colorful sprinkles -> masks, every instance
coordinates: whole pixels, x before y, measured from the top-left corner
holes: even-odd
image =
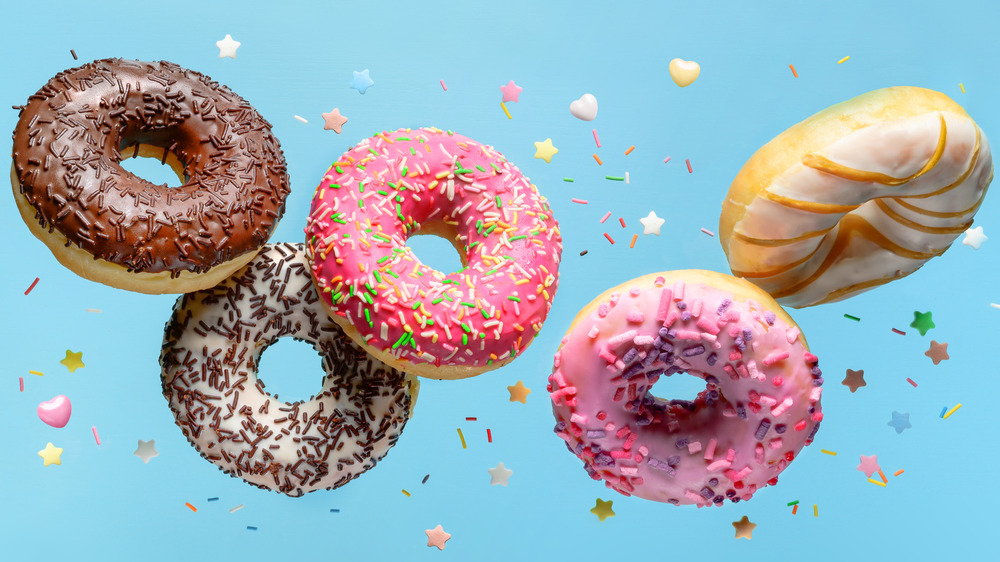
[[[36,277],[29,287],[25,290],[24,294],[27,295],[30,293],[37,284],[39,282],[39,278],[37,277]]]

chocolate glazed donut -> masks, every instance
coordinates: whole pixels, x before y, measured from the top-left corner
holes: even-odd
[[[12,184],[20,213],[32,232],[50,248],[59,261],[82,277],[120,288],[151,294],[188,292],[211,287],[251,260],[271,235],[284,210],[284,200],[290,190],[284,157],[268,123],[244,99],[203,75],[168,62],[146,62],[103,59],[58,74],[27,100],[13,135]],[[136,155],[154,156],[171,165],[185,183],[175,188],[153,184],[121,168],[122,158]]]

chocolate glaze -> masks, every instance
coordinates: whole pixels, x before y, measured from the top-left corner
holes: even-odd
[[[71,243],[96,257],[137,272],[202,273],[215,266],[259,249],[269,238],[284,210],[284,200],[290,190],[284,157],[268,123],[244,99],[205,76],[169,62],[145,62],[107,58],[59,73],[27,100],[13,135],[13,166],[23,195],[34,208],[39,226],[60,232]],[[121,167],[121,151],[137,143],[158,146],[174,154],[183,165],[187,182],[172,189],[143,180]]]

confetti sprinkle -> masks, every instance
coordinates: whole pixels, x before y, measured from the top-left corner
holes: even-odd
[[[992,307],[998,309],[1000,309],[1000,304],[991,302],[990,305]]]
[[[64,449],[54,446],[50,441],[44,449],[38,452],[38,454],[43,460],[43,466],[48,466],[52,464],[61,465],[61,455]]]
[[[949,417],[959,409],[962,406],[961,402],[946,412],[943,416],[943,419],[947,419]]]
[[[298,115],[293,115],[294,118],[299,121],[305,124],[308,124],[308,120]]]
[[[102,310],[100,309],[86,308],[85,311],[91,313],[102,313]]]
[[[137,448],[133,455],[138,457],[142,460],[144,464],[148,464],[149,460],[154,457],[158,456],[158,453],[155,448],[155,440],[145,441],[139,439]]]
[[[620,217],[619,219],[620,225],[621,223],[622,228],[626,228],[626,224],[623,217]]]
[[[495,468],[487,469],[491,477],[491,486],[498,485],[507,486],[509,477],[513,474],[513,471],[508,469],[504,466],[503,462],[499,462]]]
[[[428,474],[424,476],[421,482],[423,484],[425,484],[429,478],[429,474]]]
[[[508,119],[512,119],[512,117],[504,102],[501,102],[501,106]],[[536,158],[538,157],[537,155]]]
[[[606,181],[607,180],[616,181],[624,181],[625,178],[620,176],[605,176]]]
[[[436,547],[442,550],[445,548],[445,543],[450,539],[452,535],[444,531],[440,524],[433,529],[424,530],[428,538],[427,547]]]
[[[860,322],[861,319],[858,317],[851,315],[845,313],[844,316],[846,318],[855,321]]]
[[[814,517],[818,517],[818,507],[815,503],[814,506]]]
[[[630,243],[630,248],[634,248],[634,246],[638,237],[638,235],[634,233]]]
[[[595,153],[594,155],[593,153],[593,157],[598,164],[599,165],[603,165],[603,163],[599,156]]]
[[[331,508],[329,511],[332,513],[340,513],[340,509],[338,508]]]
[[[218,501],[219,499],[219,497],[209,497],[211,498],[207,498],[206,501],[209,502]]]
[[[523,89],[522,87],[517,86],[513,80],[511,80],[505,85],[500,87],[502,94],[502,103],[510,101],[515,102],[519,102],[519,96]]]
[[[516,384],[511,386],[506,386],[510,394],[509,402],[514,402],[516,401],[525,404],[527,396],[531,393],[531,389],[525,387],[522,381],[518,380]]]
[[[599,222],[603,224],[612,214],[612,211],[608,211],[602,218]]]
[[[887,483],[889,481],[888,480],[883,472],[880,467],[880,470],[879,468],[878,473],[883,482]]]
[[[601,146],[599,138],[596,129],[593,129],[592,131],[595,142],[597,147],[600,148]]]
[[[855,393],[858,388],[866,386],[866,383],[864,379],[864,370],[855,371],[847,368],[845,378],[842,382],[842,384],[850,388],[851,393]]]
[[[369,69],[366,69],[360,72],[353,70],[353,77],[350,83],[350,88],[357,90],[360,94],[364,95],[368,88],[374,85],[374,81],[370,77]]]
[[[866,456],[864,455],[860,455],[860,463],[857,467],[857,470],[863,472],[869,479],[880,468],[877,461],[877,455]]]
[[[643,226],[643,234],[645,235],[654,234],[659,236],[661,227],[665,223],[665,219],[658,217],[653,210],[646,217],[638,219]]]
[[[28,373],[33,375],[40,376],[44,376],[44,373],[42,372],[31,370],[29,370]]]
[[[24,390],[24,382],[23,377],[19,377],[19,384],[20,392],[23,392]]]
[[[837,64],[841,64],[846,61],[850,59],[850,56],[845,56],[837,62]]]
[[[828,454],[826,455],[836,456],[837,454],[836,452],[827,450],[825,449],[821,449],[821,453]]]
[[[411,495],[407,490],[403,489],[400,491],[407,497],[411,497]],[[464,446],[463,447],[464,449]]]
[[[580,256],[585,256],[588,252],[588,250],[584,250],[579,253]]]
[[[901,413],[894,411],[891,413],[892,419],[886,424],[894,428],[897,434],[901,434],[906,429],[912,427],[909,420],[909,413]]]
[[[72,374],[75,370],[86,367],[82,361],[82,352],[73,352],[67,349],[65,359],[60,360],[60,364],[64,365]]]
[[[257,531],[259,529],[255,526],[247,526],[246,529],[249,530],[253,531]]]
[[[976,250],[980,249],[982,243],[988,240],[988,237],[983,233],[983,229],[982,225],[977,227],[968,229],[965,232],[965,236],[962,241],[963,245],[969,246]]]
[[[943,418],[948,408],[946,405],[945,407],[943,407],[939,415],[939,417]]]
[[[962,93],[965,94],[966,92],[966,91],[964,87],[963,83],[959,83],[959,86]]]
[[[557,153],[558,153],[558,149],[553,146],[551,137],[544,140],[546,141],[538,142],[533,142],[536,149],[534,157],[537,159],[542,159],[551,164],[551,157]]]
[[[588,204],[588,200],[574,198],[570,200],[572,202],[580,204]]]
[[[794,505],[793,508],[792,513],[794,516],[797,512],[798,505]]]
[[[187,507],[193,511],[193,512],[197,512],[197,508],[190,503],[186,501],[185,506]]]
[[[757,525],[749,521],[748,517],[745,514],[741,519],[732,523],[735,530],[735,539],[744,538],[750,540],[752,537],[752,532]]]
[[[625,155],[629,155],[633,150],[634,152],[635,147],[636,146],[632,145],[624,152]]]
[[[615,242],[611,236],[607,233],[605,231],[604,236],[612,245],[616,243]]]
[[[25,289],[24,295],[28,295],[30,293],[37,284],[39,282],[39,278],[37,276],[26,291]]]
[[[630,184],[629,172],[625,172],[625,182],[626,184]]]
[[[925,313],[914,311],[914,319],[910,326],[918,330],[921,336],[926,335],[927,331],[935,327],[932,318],[932,312],[929,311]]]
[[[461,441],[462,447],[463,449],[467,449],[467,445],[463,434],[461,428],[457,428],[457,431]]]
[[[904,473],[904,469],[901,469],[893,473],[893,475],[898,477],[900,475],[903,473]]]
[[[74,60],[78,60],[77,53],[76,55],[75,50],[71,49],[70,52]]]
[[[478,421],[477,418],[478,417],[466,417],[465,420],[468,421]]]
[[[789,68],[790,68],[793,75],[796,79],[798,76],[796,70],[792,64],[789,64]]]
[[[226,57],[234,59],[236,58],[236,50],[241,46],[240,42],[236,41],[227,33],[224,39],[217,41],[216,45],[219,50],[219,58],[224,58]]]
[[[666,163],[668,163],[671,159],[670,155],[669,157],[668,155],[664,160],[663,162]]]
[[[790,506],[796,505],[799,503],[799,499],[794,501],[789,502],[785,505]]]
[[[442,80],[439,81],[443,91],[447,91],[447,87],[442,78]]]
[[[870,478],[868,478],[868,482],[875,484],[882,487],[886,487],[886,483],[884,483],[881,481]]]
[[[492,443],[492,436],[491,431],[488,427],[487,429],[487,433],[488,443]]]
[[[916,382],[914,382],[910,377],[906,378],[906,381],[910,383],[913,387],[917,387],[918,386]]]
[[[603,521],[609,517],[615,516],[615,513],[612,508],[614,500],[604,501],[598,498],[594,507],[590,509],[590,512],[598,517],[599,521]]]
[[[239,510],[244,508],[244,506],[243,504],[239,504],[239,505],[229,510],[229,512],[230,514],[235,512]]]
[[[906,334],[906,332],[899,330],[895,328],[892,328],[891,331],[899,335],[905,336]]]
[[[341,114],[339,108],[334,108],[333,110],[327,113],[320,113],[324,120],[324,130],[332,130],[339,135],[342,131],[342,127],[349,119]]]
[[[689,159],[685,159],[685,162],[689,173],[693,173],[693,170]]]
[[[701,228],[700,230],[704,233],[712,237],[716,236],[715,235],[714,232],[711,231],[705,228]]]
[[[571,178],[565,177],[567,178],[563,178],[564,183],[565,182],[569,182],[571,183],[575,181],[573,178]]]

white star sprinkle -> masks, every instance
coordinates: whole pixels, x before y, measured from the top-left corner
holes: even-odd
[[[981,244],[989,239],[983,232],[983,226],[977,226],[979,227],[969,229],[965,231],[965,237],[962,242],[963,244],[971,247],[976,250],[980,249]]]
[[[651,211],[647,217],[641,218],[639,219],[644,228],[643,235],[655,234],[659,237],[661,226],[665,223],[665,219],[656,216],[655,212]]]
[[[498,485],[508,486],[508,480],[513,473],[513,471],[505,468],[503,462],[499,462],[495,468],[487,469],[491,477],[491,485]]]
[[[229,57],[235,59],[236,57],[236,50],[241,46],[240,42],[236,41],[227,33],[224,39],[216,42],[216,44],[220,51],[219,56],[221,58]]]
[[[145,441],[140,439],[138,442],[138,446],[136,450],[133,454],[142,459],[144,463],[148,463],[151,458],[158,456],[158,453],[155,448],[155,440]]]

